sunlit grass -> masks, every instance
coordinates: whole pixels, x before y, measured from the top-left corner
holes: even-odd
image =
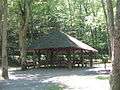
[[[109,80],[110,76],[97,76],[96,79],[103,80]]]
[[[63,87],[60,86],[55,84],[51,84],[53,85],[49,85],[47,90],[63,90]]]

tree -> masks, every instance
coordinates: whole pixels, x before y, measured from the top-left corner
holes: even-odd
[[[30,7],[29,7],[31,3],[31,0],[20,0],[19,4],[20,14],[21,19],[19,20],[21,20],[20,24],[19,37],[19,42],[21,57],[20,55],[21,61],[22,70],[24,70],[25,69],[24,62],[26,58],[26,51],[25,51],[27,43],[26,44],[27,40],[26,36],[27,32],[29,23],[29,15],[30,11],[29,13]]]
[[[108,30],[109,26],[107,14],[105,2],[104,0],[101,0],[101,2],[103,9],[104,14],[106,23],[107,36],[108,49],[109,57],[110,60],[112,55],[111,54],[111,45],[112,47],[111,43],[111,39],[109,38],[111,38],[110,34],[111,36],[109,29]],[[108,11],[108,13],[109,13],[109,12]],[[114,21],[113,20],[113,22],[114,22]]]
[[[1,1],[3,5],[3,15],[2,19],[3,17],[2,21],[3,19],[2,33],[2,76],[4,79],[8,79],[8,62],[7,58],[8,60],[7,55],[7,32],[8,28],[7,23],[7,0],[3,0]]]
[[[108,53],[107,50],[107,40],[105,22],[103,15],[102,7],[100,1],[102,0],[34,0],[33,5],[32,3],[30,6],[30,4],[33,0],[8,0],[9,15],[8,20],[9,27],[8,32],[8,38],[7,36],[8,42],[7,40],[8,46],[8,50],[9,48],[8,55],[8,63],[12,61],[9,58],[12,54],[17,55],[19,55],[19,51],[21,52],[21,56],[22,66],[24,66],[23,63],[25,59],[25,55],[26,41],[29,45],[33,40],[36,40],[41,36],[54,29],[55,30],[61,30],[67,33],[88,44],[99,50],[99,55],[103,54],[103,55]],[[19,34],[19,41],[18,38],[18,32]],[[18,45],[18,41],[19,43],[19,48]],[[29,43],[27,42],[28,40],[29,42]],[[18,3],[19,1],[19,5]],[[31,8],[31,12],[30,10]],[[32,19],[31,17],[32,15]],[[103,52],[104,50],[104,54]]]
[[[2,1],[0,1],[0,62],[1,64],[2,54]]]
[[[115,22],[115,26],[114,23],[114,18],[113,7],[112,0],[107,0],[107,6],[108,20],[108,24],[111,36],[111,44],[112,50],[111,48],[112,52],[112,72],[110,82],[111,90],[120,90],[120,1],[118,0],[117,0],[116,5],[116,11]]]

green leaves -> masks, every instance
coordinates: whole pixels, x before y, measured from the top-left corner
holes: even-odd
[[[19,15],[22,14],[21,11],[25,11],[24,10],[26,7],[26,2],[29,6],[30,4],[31,15],[30,13],[29,27],[30,25],[28,32],[28,40],[31,40],[31,38],[36,39],[37,39],[41,36],[42,36],[49,31],[53,29],[56,30],[61,30],[69,34],[90,45],[91,45],[97,49],[98,49],[102,50],[107,48],[107,44],[106,40],[107,38],[106,31],[105,20],[100,0],[10,0],[8,1],[9,13],[9,30],[13,33],[9,33],[12,37],[14,34],[16,38],[17,35],[15,35],[19,29],[19,24],[21,19],[20,19]],[[21,10],[20,12],[19,4],[21,6]]]

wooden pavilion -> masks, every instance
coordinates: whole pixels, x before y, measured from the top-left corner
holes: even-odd
[[[53,31],[51,32],[37,40],[36,40],[29,44],[29,45],[26,51],[28,52],[32,52],[33,54],[37,56],[37,65],[40,67],[45,66],[43,67],[48,66],[65,66],[70,68],[77,65],[78,66],[86,66],[86,65],[88,61],[90,65],[92,68],[93,63],[92,56],[96,51],[97,53],[97,50],[86,44],[67,34],[63,32],[59,31]],[[89,59],[86,57],[90,56]]]

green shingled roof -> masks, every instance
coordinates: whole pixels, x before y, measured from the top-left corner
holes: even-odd
[[[32,50],[37,49],[41,50],[42,49],[50,49],[55,48],[53,49],[57,48],[55,49],[60,48],[75,48],[87,50],[97,52],[97,50],[88,45],[84,43],[69,35],[63,32],[59,31],[53,31],[48,34],[35,41],[34,41],[29,45],[28,50]]]

